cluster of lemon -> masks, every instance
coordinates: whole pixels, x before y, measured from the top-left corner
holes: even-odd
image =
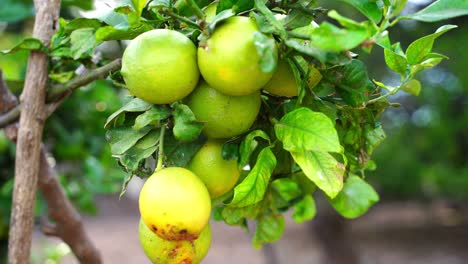
[[[139,203],[141,216],[140,227],[140,240],[146,254],[154,263],[199,263],[206,254],[211,242],[209,219],[211,212],[211,199],[221,196],[231,190],[239,179],[240,171],[236,161],[222,159],[222,141],[237,136],[247,131],[255,121],[260,110],[261,100],[260,92],[262,88],[271,94],[290,97],[297,95],[297,87],[292,70],[287,62],[280,60],[276,72],[266,73],[260,69],[260,58],[254,44],[254,33],[259,31],[255,21],[247,17],[236,16],[228,19],[218,26],[208,40],[197,48],[191,40],[177,31],[165,29],[157,29],[144,33],[132,40],[124,53],[121,72],[131,94],[153,104],[169,104],[181,100],[190,107],[197,119],[204,123],[203,133],[210,139],[193,158],[187,168],[171,167],[158,170],[146,181],[140,194]]]

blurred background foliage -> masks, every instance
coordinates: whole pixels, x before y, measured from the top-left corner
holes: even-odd
[[[459,18],[449,22],[460,27],[437,40],[435,51],[451,57],[434,69],[426,71],[418,76],[422,84],[421,94],[417,97],[401,92],[390,98],[390,101],[401,103],[401,107],[388,110],[384,115],[382,121],[388,139],[375,151],[374,159],[378,168],[366,175],[377,189],[384,200],[408,200],[431,201],[437,199],[459,202],[468,199],[468,111],[467,102],[468,80],[468,53],[464,47],[468,40],[468,19]],[[53,155],[55,164],[66,192],[81,211],[88,213],[96,213],[94,198],[96,194],[117,193],[125,176],[112,157],[104,136],[103,124],[109,115],[121,106],[121,89],[114,87],[109,81],[98,81],[75,92],[47,122],[43,140]],[[11,48],[23,38],[31,35],[33,9],[32,0],[1,0],[0,5],[0,50]],[[15,146],[7,140],[2,130],[0,130],[0,259],[6,247],[11,196]],[[11,89],[19,96],[25,75],[28,53],[22,51],[5,56],[0,55],[0,66]],[[392,39],[398,39],[404,48],[415,39],[433,32],[439,25],[409,21],[401,23],[391,31]],[[397,76],[384,66],[382,49],[375,46],[370,56],[358,50],[361,57],[367,62],[372,78],[390,83],[395,82]],[[79,15],[80,11],[93,9],[91,0],[65,0],[62,6],[62,17],[71,18]],[[326,6],[338,9],[341,13],[359,20],[360,14],[341,1],[327,1]],[[433,1],[411,0],[404,12],[412,13]],[[121,55],[120,44],[115,50],[103,56],[115,57]],[[37,204],[37,215],[42,214],[45,208],[39,196]]]

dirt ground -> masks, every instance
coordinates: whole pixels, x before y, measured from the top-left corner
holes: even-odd
[[[463,264],[468,263],[468,221],[457,216],[451,210],[447,209],[416,204],[383,204],[378,206],[362,218],[351,221],[351,234],[355,248],[359,254],[361,264]],[[278,264],[299,264],[324,263],[319,243],[311,230],[310,225],[298,225],[289,220],[284,237],[273,246],[258,250],[251,247],[249,234],[236,227],[231,227],[219,222],[212,222],[213,238],[212,247],[202,264],[235,264],[239,263],[248,264],[271,264],[276,257]],[[101,197],[98,201],[100,212],[97,217],[84,217],[85,225],[92,239],[102,253],[104,263],[121,264],[130,264],[149,263],[139,246],[137,226],[138,227],[139,214],[136,200],[128,198],[119,201],[117,197]],[[34,248],[36,255],[41,253],[42,248],[59,241],[45,237],[37,230],[34,236]],[[72,256],[67,256],[60,263],[69,264],[78,263]]]

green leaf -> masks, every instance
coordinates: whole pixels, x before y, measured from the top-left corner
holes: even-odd
[[[339,28],[328,22],[324,22],[318,27],[313,29],[311,37],[311,44],[318,47],[328,51],[336,52],[353,49],[359,45],[368,38],[370,37],[369,31],[365,28],[359,28],[345,29]]]
[[[334,87],[346,103],[352,106],[361,106],[368,98],[367,94],[375,89],[374,85],[368,76],[367,69],[365,65],[362,61],[353,59],[347,64],[334,66],[322,72],[323,79],[317,86],[317,88],[323,88],[327,85]]]
[[[216,15],[211,22],[208,27],[209,31],[212,32],[213,32],[215,28],[218,23],[227,19],[235,15],[231,8],[226,10],[224,10]],[[205,38],[208,37],[203,34],[200,36],[202,39],[204,35]]]
[[[263,33],[258,32],[254,32],[253,37],[254,44],[258,54],[261,57],[259,62],[261,71],[265,73],[273,73],[276,68],[278,57],[275,39],[266,37]]]
[[[408,63],[405,57],[398,54],[393,51],[388,49],[384,49],[384,55],[385,61],[388,67],[392,70],[404,76],[408,67]]]
[[[426,22],[432,22],[444,20],[460,16],[468,15],[468,0],[439,0],[434,2],[430,5],[416,13],[406,17],[413,19]]]
[[[186,105],[178,103],[173,104],[174,110],[174,124],[173,131],[175,138],[180,141],[189,142],[197,139],[201,132],[203,128],[203,124],[201,122],[197,121],[195,116],[189,107]]]
[[[170,110],[167,108],[163,106],[156,106],[156,105],[151,108],[137,117],[135,120],[135,125],[134,123],[133,129],[138,130],[142,128],[151,123],[155,123],[159,124],[159,121],[164,119],[170,116],[171,114]]]
[[[49,79],[59,83],[64,83],[68,81],[73,77],[75,76],[75,72],[73,71],[68,71],[68,72],[50,73],[49,75]]]
[[[41,40],[34,38],[25,38],[18,44],[12,48],[8,50],[1,50],[0,53],[4,55],[7,54],[13,53],[24,50],[30,50],[28,51],[35,50],[40,50],[45,51],[46,49]]]
[[[311,10],[311,7],[317,2],[313,1],[305,1],[305,3],[299,2],[290,6],[294,9],[292,9],[282,21],[285,28],[289,30],[310,25],[311,23],[316,17],[319,13],[314,10]]]
[[[335,197],[341,190],[343,186],[343,175],[345,170],[344,165],[339,163],[333,156],[326,152],[316,151],[299,151],[297,152],[291,152],[291,154],[304,173],[310,180],[314,182],[316,186],[326,193],[330,197]]]
[[[362,215],[373,205],[379,200],[379,197],[375,190],[367,183],[359,177],[355,175],[350,175],[346,181],[343,188],[342,192],[338,194],[335,198],[330,201],[331,205],[335,208],[335,210],[345,217],[350,219],[358,217]]]
[[[198,152],[205,142],[205,139],[202,137],[197,138],[195,141],[187,142],[181,142],[176,139],[172,133],[167,133],[171,131],[167,131],[165,137],[164,143],[165,161],[168,166],[186,167],[195,154]]]
[[[270,148],[265,148],[259,153],[256,164],[244,180],[239,184],[235,187],[233,200],[231,201],[230,206],[243,207],[257,203],[262,200],[264,196],[272,173],[276,165],[276,159],[273,153]]]
[[[92,28],[97,29],[102,26],[102,22],[100,20],[96,19],[80,18],[76,18],[67,23],[64,28],[65,32],[69,33],[75,30],[82,28]]]
[[[285,221],[283,215],[270,213],[263,216],[259,219],[257,223],[255,232],[253,236],[252,241],[253,246],[257,248],[261,248],[263,243],[272,243],[280,239],[284,233],[285,225]]]
[[[95,28],[81,28],[76,30],[71,33],[70,37],[71,45],[71,52],[74,60],[81,58],[83,55],[88,56],[91,56],[94,48],[98,44],[95,37]]]
[[[341,147],[337,133],[331,120],[327,116],[322,113],[316,112],[304,107],[301,107],[285,115],[274,127],[276,135],[280,141],[282,141],[284,149],[290,151],[315,150],[330,152],[341,152]]]
[[[246,227],[246,222],[243,210],[243,208],[228,207],[224,207],[221,212],[221,216],[223,220],[224,220],[226,224],[234,226],[238,225],[242,226],[245,225]]]
[[[393,10],[391,14],[391,17],[393,17],[397,15],[403,10],[406,5],[408,1],[409,0],[400,0],[396,1],[393,1],[392,8]]]
[[[111,147],[111,151],[113,155],[118,155],[122,154],[133,146],[139,140],[147,134],[153,127],[149,126],[139,130],[135,130],[130,127],[125,127],[113,128],[107,131],[106,138],[109,143]]]
[[[135,174],[131,173],[129,174],[128,174],[124,181],[123,181],[120,194],[119,195],[119,199],[121,199],[125,194],[127,190],[128,185],[131,181],[133,179],[134,175]]]
[[[414,65],[422,62],[424,59],[432,50],[435,39],[446,32],[457,27],[458,26],[452,25],[446,25],[437,29],[435,33],[421,38],[411,43],[408,47],[406,51],[406,56],[409,64]]]
[[[297,203],[294,206],[294,211],[292,215],[293,220],[297,223],[300,224],[313,219],[315,216],[317,211],[315,201],[312,196],[313,195],[305,195],[302,200],[301,200]]]
[[[413,79],[408,82],[402,85],[401,88],[404,91],[410,94],[418,96],[421,90],[421,84],[418,80],[414,79]]]
[[[281,178],[275,180],[271,182],[271,186],[274,200],[276,200],[276,204],[277,208],[286,207],[290,205],[288,204],[302,195],[302,191],[297,182],[296,182],[289,178]]]
[[[364,15],[376,23],[380,21],[382,17],[382,10],[378,7],[377,2],[378,1],[366,0],[340,0],[347,3],[353,6],[357,9]]]
[[[135,28],[129,28],[119,29],[112,26],[107,26],[99,28],[96,32],[95,37],[96,35],[96,40],[100,41],[117,40],[131,40],[138,36],[139,35],[145,32],[153,29],[151,26],[145,23],[142,23],[139,27]]]
[[[233,13],[236,14],[253,8],[255,3],[251,0],[220,0],[217,7],[217,13],[219,13],[227,9],[232,9]]]
[[[289,47],[290,47],[303,54],[313,57],[322,62],[326,61],[327,57],[327,52],[324,50],[319,48],[312,45],[306,45],[302,42],[294,39],[289,39],[285,41],[285,44]]]
[[[227,141],[229,142],[225,142],[222,147],[222,156],[224,160],[235,160],[237,161],[239,157],[239,145],[237,142],[233,141]]]
[[[121,108],[108,117],[108,118],[104,126],[107,129],[115,125],[115,121],[119,118],[118,117],[127,112],[143,112],[148,110],[152,108],[152,104],[149,103],[138,98],[134,98],[126,104]]]
[[[275,17],[273,13],[266,7],[265,2],[266,1],[260,0],[254,0],[256,9],[261,13],[269,24],[273,27],[275,32],[283,39],[287,39],[287,33],[281,22],[278,21]]]
[[[153,130],[143,137],[133,146],[129,149],[120,157],[120,161],[121,165],[125,166],[127,172],[135,172],[138,168],[140,163],[144,160],[152,155],[158,148],[159,136],[160,133],[159,130]]]
[[[146,4],[148,0],[131,0],[132,4],[132,5],[134,8],[137,14],[140,15]]]
[[[370,124],[366,125],[364,130],[364,134],[366,141],[366,151],[369,156],[372,154],[376,147],[380,145],[384,140],[386,137],[385,133],[381,125],[376,126],[372,126]]]
[[[249,163],[250,157],[251,155],[258,145],[258,141],[254,139],[258,137],[264,139],[268,141],[270,140],[269,136],[264,132],[261,130],[256,130],[251,132],[245,137],[241,143],[239,151],[240,156],[239,163],[239,168],[243,168],[245,166]]]

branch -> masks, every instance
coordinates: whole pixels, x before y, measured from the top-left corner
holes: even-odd
[[[65,243],[69,245],[74,254],[81,263],[102,263],[99,253],[85,232],[81,217],[65,194],[59,182],[55,171],[48,162],[47,158],[47,154],[43,146],[40,154],[40,174],[38,186],[48,206],[48,215],[55,223],[54,227],[45,230],[50,231],[49,235],[57,236],[62,239]]]
[[[37,51],[32,51],[29,58],[25,84],[21,100],[22,108],[19,125],[15,165],[15,174],[9,238],[8,264],[18,264],[29,263],[34,217],[34,208],[36,197],[36,191],[40,166],[41,142],[45,118],[45,104],[48,75],[48,59],[47,54]],[[34,0],[36,14],[33,32],[33,37],[40,39],[47,47],[57,26],[60,8],[60,0]]]
[[[68,96],[72,91],[78,88],[88,84],[96,80],[106,78],[109,74],[109,73],[118,69],[121,67],[121,59],[117,59],[101,67],[95,69],[89,72],[74,78],[68,82],[58,85],[52,86],[49,90],[47,96],[47,101],[50,102],[59,99],[59,98]]]
[[[47,105],[46,115],[49,116],[53,113],[64,100],[64,99],[70,95],[72,91],[78,88],[86,85],[96,80],[106,78],[109,74],[109,73],[118,69],[121,67],[121,59],[116,59],[110,63],[81,75],[74,78],[68,82],[60,85],[52,86],[49,90],[48,97],[48,101],[52,101]],[[4,127],[13,122],[17,120],[20,114],[21,105],[17,105],[13,108],[10,111],[3,115],[0,115],[0,127]],[[3,113],[2,109],[0,106],[0,113]]]
[[[50,165],[47,159],[47,154],[45,149],[42,145],[40,152],[40,166],[38,182],[38,187],[42,194],[47,204],[49,218],[54,221],[54,225],[42,218],[42,231],[45,235],[58,237],[64,241],[71,249],[76,258],[82,263],[100,264],[102,261],[98,251],[88,236],[84,228],[80,215],[75,208],[62,189],[55,170]],[[18,132],[18,128],[15,124],[7,127],[6,133],[9,138],[14,141]]]
[[[4,82],[3,73],[0,68],[0,114],[8,111],[12,108],[16,106],[18,103],[16,96],[14,96],[8,88],[5,81]],[[0,121],[3,117],[4,116],[0,116]]]
[[[74,254],[81,263],[102,263],[98,251],[88,237],[81,222],[80,216],[64,192],[58,180],[56,173],[47,161],[45,149],[42,146],[41,150],[40,171],[38,185],[48,206],[48,215],[56,224],[52,224],[43,218],[42,231],[45,235],[58,237],[68,244]],[[4,82],[0,70],[0,94],[2,94],[0,102],[0,112],[4,111],[9,102],[18,104],[16,97],[12,94]],[[18,130],[18,124],[14,123],[5,128],[5,132],[8,138],[14,142],[17,140]],[[14,109],[19,109],[17,104]],[[2,95],[10,95],[8,98]]]

